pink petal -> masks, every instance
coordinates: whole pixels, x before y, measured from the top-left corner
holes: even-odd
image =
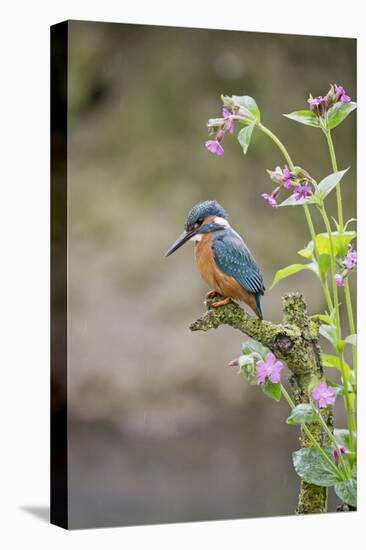
[[[273,383],[278,383],[280,380],[280,372],[276,371],[274,372],[272,372],[269,376],[270,381]]]
[[[267,367],[273,366],[276,362],[277,360],[275,356],[272,352],[269,352],[266,357],[266,363]]]
[[[206,140],[205,146],[207,150],[219,156],[222,156],[224,153],[224,149],[218,141],[214,140],[208,140],[207,142]]]

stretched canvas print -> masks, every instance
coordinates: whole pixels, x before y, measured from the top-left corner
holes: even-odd
[[[356,405],[357,366],[356,337],[356,43],[354,39],[92,22],[68,21],[51,28],[51,123],[52,127],[51,252],[52,269],[51,476],[51,522],[69,529],[355,511],[357,502]]]

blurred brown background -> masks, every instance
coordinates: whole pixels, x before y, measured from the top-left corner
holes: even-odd
[[[239,354],[244,336],[226,327],[209,333],[191,333],[187,326],[202,313],[206,288],[196,271],[191,243],[166,260],[163,253],[182,230],[187,212],[196,202],[215,197],[229,212],[231,223],[244,238],[262,268],[268,289],[277,269],[302,259],[295,253],[310,240],[301,208],[271,210],[259,195],[273,188],[264,169],[284,164],[280,154],[266,136],[256,133],[245,158],[235,138],[225,137],[225,156],[218,158],[204,150],[207,118],[221,115],[220,94],[252,95],[260,106],[263,122],[275,131],[288,146],[295,161],[320,179],[331,171],[326,144],[321,132],[285,119],[281,114],[306,107],[308,93],[325,94],[331,82],[342,84],[355,99],[355,40],[71,21],[69,35],[69,233],[68,250],[69,364],[68,381],[70,437],[69,458],[69,518],[71,527],[86,527],[251,517],[294,513],[299,482],[291,463],[291,452],[297,448],[297,429],[286,425],[287,404],[270,401],[226,365]],[[312,313],[325,310],[319,282],[311,272],[304,272],[282,282],[264,297],[264,317],[277,322],[281,317],[281,296],[289,290],[303,291]],[[352,167],[342,185],[346,219],[355,215],[355,115],[333,132],[340,168]],[[337,501],[331,498],[330,509],[334,509]],[[336,422],[343,423],[339,411]]]

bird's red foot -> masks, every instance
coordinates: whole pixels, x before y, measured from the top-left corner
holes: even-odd
[[[224,305],[227,305],[231,303],[231,299],[230,298],[226,298],[224,299],[223,299],[213,303],[213,304],[210,306],[215,308],[220,307]]]
[[[217,294],[216,290],[210,290],[206,295],[206,299],[210,299],[217,295],[218,293]]]

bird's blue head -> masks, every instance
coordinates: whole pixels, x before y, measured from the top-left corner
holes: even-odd
[[[228,221],[228,216],[223,207],[216,200],[208,200],[197,204],[192,208],[188,214],[183,232],[180,236],[173,244],[166,253],[166,256],[168,256],[178,249],[186,242],[189,240],[199,240],[204,233],[223,229],[229,226]]]

